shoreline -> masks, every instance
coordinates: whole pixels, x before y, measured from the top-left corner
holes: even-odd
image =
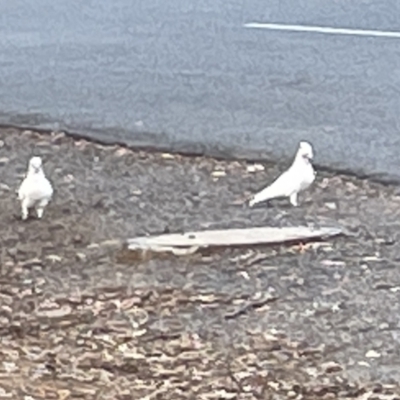
[[[206,146],[199,143],[175,144],[165,146],[130,144],[128,140],[123,141],[102,139],[94,136],[96,133],[77,133],[66,130],[55,131],[51,129],[33,127],[29,125],[17,125],[0,123],[0,129],[15,129],[21,131],[27,130],[51,136],[52,132],[63,133],[74,140],[86,140],[94,144],[106,146],[117,146],[125,148],[135,152],[158,153],[169,153],[186,157],[204,157],[217,160],[217,161],[234,162],[260,163],[268,165],[287,165],[291,163],[292,156],[279,159],[273,156],[269,157],[244,155],[240,156],[238,152],[232,149],[220,150],[216,150],[214,153],[209,151]],[[359,171],[343,168],[334,168],[318,163],[313,163],[316,170],[331,174],[335,174],[342,175],[362,180],[368,180],[385,185],[400,185],[400,176],[398,177],[382,173],[366,173],[360,169]],[[297,143],[294,143],[293,150],[293,156],[295,153]],[[139,135],[147,135],[144,132]],[[194,150],[196,148],[201,150]]]
[[[78,395],[93,399],[106,392],[111,398],[123,398],[122,391],[138,399],[159,392],[165,399],[222,397],[249,399],[272,395],[278,398],[360,398],[373,389],[381,394],[400,393],[400,372],[397,365],[400,270],[400,199],[394,187],[355,178],[320,172],[314,186],[300,197],[300,207],[292,208],[283,200],[252,209],[239,203],[245,195],[259,189],[279,173],[281,166],[269,165],[257,172],[244,162],[136,151],[117,146],[106,146],[60,134],[49,135],[12,129],[0,129],[2,178],[0,183],[1,310],[2,340],[0,350],[5,362],[0,367],[0,387],[17,399],[24,394],[39,398],[51,397],[46,392],[68,391],[71,398]],[[232,227],[310,225],[335,220],[353,235],[304,246],[279,246],[226,250],[184,257],[121,261],[115,249],[100,245],[106,241],[156,233]],[[54,201],[46,208],[43,220],[30,219],[25,223],[20,220],[19,205],[13,194],[32,154],[43,156],[45,173],[55,186]],[[275,298],[273,302],[264,302],[264,296]],[[47,349],[38,355],[37,348]]]

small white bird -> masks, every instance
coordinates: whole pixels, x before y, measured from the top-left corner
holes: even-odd
[[[298,205],[297,196],[298,198],[298,193],[306,189],[314,182],[316,174],[311,163],[313,156],[313,149],[310,143],[302,141],[299,145],[296,155],[292,164],[289,169],[282,173],[271,185],[254,195],[252,197],[249,201],[249,206],[252,207],[258,203],[276,198],[289,197],[291,203],[294,207]]]
[[[21,203],[22,216],[22,220],[27,220],[29,213],[29,209],[34,207],[39,219],[43,216],[44,209],[51,200],[53,193],[52,185],[45,175],[42,166],[42,158],[34,156],[30,159],[26,176],[19,188],[18,193],[18,197]]]

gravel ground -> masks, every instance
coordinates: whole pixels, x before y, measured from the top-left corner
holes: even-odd
[[[263,171],[253,171],[251,164],[177,155],[136,152],[116,146],[104,146],[55,134],[49,135],[3,128],[0,132],[0,218],[1,240],[0,331],[0,398],[25,399],[232,399],[396,398],[400,391],[400,333],[399,314],[400,266],[399,221],[400,199],[397,188],[354,178],[319,172],[316,184],[300,198],[300,206],[292,209],[285,200],[252,209],[242,204],[245,197],[275,177],[285,166],[266,165]],[[143,259],[120,250],[114,240],[153,233],[186,231],[192,229],[257,226],[289,226],[300,225],[340,225],[348,231],[348,236],[302,246],[280,246],[225,250],[182,257],[150,257]],[[56,189],[54,200],[45,211],[43,220],[21,221],[16,191],[32,154],[43,156],[45,170]]]

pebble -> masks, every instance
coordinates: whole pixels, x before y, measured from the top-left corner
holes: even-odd
[[[121,157],[126,155],[130,153],[130,152],[131,151],[126,148],[120,148],[116,150],[114,154],[118,157]]]
[[[43,264],[43,262],[38,258],[34,258],[20,263],[21,267],[26,268],[31,268],[37,266],[42,266]]]
[[[335,266],[345,266],[346,264],[346,263],[342,261],[330,260],[322,260],[321,263],[321,265],[328,266],[328,267]]]
[[[61,262],[62,260],[62,258],[60,256],[56,255],[50,255],[46,256],[46,258],[47,259],[52,262]]]
[[[357,364],[361,366],[368,367],[370,367],[370,364],[368,362],[364,361],[359,361]]]
[[[13,372],[17,370],[18,370],[18,368],[15,363],[11,362],[4,362],[2,363],[4,367],[4,368],[8,373]]]
[[[263,165],[259,164],[253,164],[255,165],[250,165],[246,167],[247,172],[251,173],[260,171],[264,171],[265,169]]]
[[[66,136],[64,132],[52,132],[51,135],[52,135],[52,139],[51,140],[53,144],[60,144],[61,142],[65,137]]]
[[[374,350],[369,350],[365,355],[365,357],[370,358],[380,358],[381,356],[382,355]]]
[[[323,369],[325,373],[332,373],[339,372],[343,370],[342,366],[335,362],[331,361],[329,362],[323,363],[321,366]]]
[[[11,393],[6,392],[4,388],[0,387],[0,396],[2,399],[6,398],[10,398],[10,400],[13,396],[13,394]]]
[[[24,130],[22,133],[23,136],[31,136],[35,133],[31,130]]]
[[[53,318],[62,318],[72,313],[72,308],[69,306],[63,306],[63,307],[56,309],[45,310],[41,310],[37,311],[37,315],[40,317]]]
[[[119,248],[122,244],[122,242],[120,240],[116,239],[109,239],[111,240],[106,240],[100,243],[100,246],[105,247]]]
[[[337,209],[337,205],[333,202],[327,202],[326,204],[325,202],[325,206],[329,209],[331,210],[335,210]]]
[[[86,260],[87,258],[85,254],[83,253],[76,253],[76,257],[77,261],[81,261],[81,262]]]
[[[7,157],[1,157],[0,160],[0,166],[3,166],[9,163],[10,159]]]
[[[219,177],[223,177],[226,176],[226,172],[224,171],[216,170],[212,172],[211,175],[215,178]]]
[[[175,158],[174,155],[173,155],[169,153],[163,153],[162,155],[161,153],[161,158],[166,159],[173,159]]]

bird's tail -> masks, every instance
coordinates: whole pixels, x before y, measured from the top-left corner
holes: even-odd
[[[249,202],[249,206],[252,207],[257,204],[266,201],[279,197],[283,196],[281,188],[274,182],[268,187],[255,194],[250,198]]]

